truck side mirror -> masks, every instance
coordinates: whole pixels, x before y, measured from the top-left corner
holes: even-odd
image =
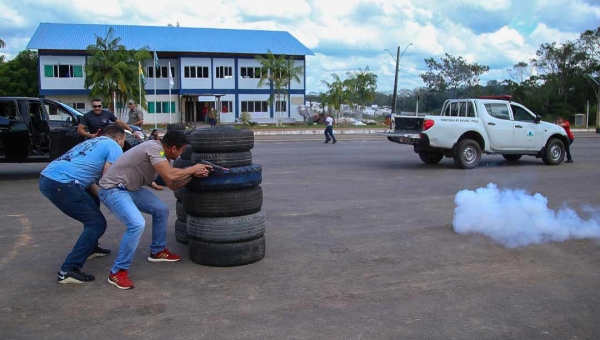
[[[537,125],[538,122],[539,124],[541,120],[541,116],[540,115],[536,115],[534,121]]]

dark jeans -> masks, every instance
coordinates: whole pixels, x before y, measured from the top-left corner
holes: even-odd
[[[211,127],[216,127],[216,119],[209,118],[209,122]]]
[[[324,133],[326,138],[326,142],[332,140],[335,142],[336,140],[333,133],[333,126],[329,125],[331,126],[326,126]]]
[[[99,199],[89,192],[80,184],[75,182],[67,183],[61,183],[48,178],[42,175],[39,182],[40,192],[47,198],[60,210],[68,216],[82,223],[83,223],[83,231],[69,254],[62,265],[60,270],[66,272],[72,269],[81,269],[88,257],[98,244],[98,240],[105,232],[107,225],[106,219],[100,210],[100,203]]]
[[[570,150],[570,145],[573,143],[574,139],[569,139],[569,142],[567,146],[566,144],[566,150],[567,160],[572,160],[572,158]]]

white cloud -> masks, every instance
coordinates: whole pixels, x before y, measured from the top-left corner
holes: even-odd
[[[179,24],[185,27],[201,27],[280,30],[288,31],[317,55],[307,57],[307,91],[319,91],[325,89],[320,83],[321,79],[331,80],[330,73],[335,71],[344,79],[346,71],[368,67],[379,76],[378,89],[389,92],[393,86],[396,48],[400,45],[402,50],[411,43],[400,63],[399,88],[422,87],[423,83],[418,75],[425,71],[424,59],[432,57],[438,59],[446,53],[493,67],[484,79],[505,79],[505,69],[520,61],[529,61],[542,43],[561,42],[576,39],[585,29],[595,29],[600,24],[600,3],[589,0],[537,0],[521,1],[501,0],[491,1],[469,0],[346,0],[342,2],[315,0],[253,0],[225,0],[215,1],[179,0],[175,2],[148,2],[144,0],[104,0],[101,5],[91,2],[75,0],[26,0],[16,1],[0,0],[0,36],[8,45],[0,53],[12,57],[22,50],[40,22],[55,22],[155,25]],[[389,49],[395,57],[390,56],[384,49]]]

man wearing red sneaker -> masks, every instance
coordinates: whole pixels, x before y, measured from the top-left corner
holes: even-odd
[[[99,197],[101,201],[127,228],[120,245],[119,252],[109,275],[108,282],[121,289],[129,289],[134,288],[134,283],[128,278],[128,270],[131,264],[145,226],[145,219],[142,213],[150,214],[152,218],[152,240],[148,262],[175,262],[181,259],[178,255],[173,254],[166,249],[166,233],[169,214],[169,207],[163,202],[151,191],[145,188],[146,184],[152,182],[156,177],[157,173],[164,179],[165,183],[170,189],[175,190],[184,186],[191,180],[191,176],[206,177],[212,168],[206,165],[198,164],[185,169],[172,168],[169,161],[178,158],[186,146],[186,137],[183,132],[174,130],[167,132],[161,140],[149,141],[138,145],[127,152],[126,156],[117,159],[100,180],[99,184],[100,188]]]

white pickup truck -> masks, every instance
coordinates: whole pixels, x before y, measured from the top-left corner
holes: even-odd
[[[437,164],[445,157],[453,158],[456,166],[465,169],[477,168],[483,153],[501,155],[508,161],[517,161],[524,155],[534,156],[542,159],[545,164],[558,165],[563,161],[568,140],[565,130],[558,125],[541,121],[541,117],[533,113],[522,105],[511,101],[511,96],[488,96],[475,99],[461,99],[447,100],[444,104],[440,115],[427,115],[423,117],[394,115],[389,131],[383,133],[391,142],[413,145],[415,151],[425,164]]]

